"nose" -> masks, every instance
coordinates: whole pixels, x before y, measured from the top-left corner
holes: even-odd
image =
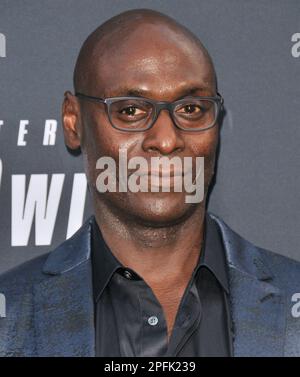
[[[158,153],[162,155],[168,155],[177,152],[177,153],[183,150],[185,145],[184,140],[182,133],[175,125],[170,115],[168,110],[164,109],[166,110],[161,110],[155,123],[145,134],[146,135],[143,141],[143,147],[144,151],[149,152],[154,152]]]

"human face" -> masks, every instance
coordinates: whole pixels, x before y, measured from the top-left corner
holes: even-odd
[[[218,124],[213,128],[195,133],[181,130],[175,127],[167,110],[162,110],[153,127],[146,131],[131,133],[118,130],[112,127],[107,116],[104,105],[80,100],[80,144],[83,152],[86,172],[95,204],[103,204],[140,221],[156,226],[176,222],[185,217],[195,209],[195,205],[186,203],[186,192],[116,192],[98,193],[96,186],[96,180],[99,173],[96,169],[96,163],[99,158],[105,156],[114,158],[118,167],[120,149],[126,150],[128,159],[135,157],[142,157],[150,162],[151,157],[185,157],[192,157],[193,161],[200,156],[204,156],[204,166],[205,196],[214,171],[215,155],[219,135]],[[161,101],[173,101],[186,95],[203,96],[214,96],[216,92],[214,75],[211,65],[202,50],[195,43],[162,26],[159,30],[149,24],[147,27],[139,28],[132,32],[124,41],[102,51],[94,67],[94,80],[90,84],[86,94],[99,97],[129,96],[141,96]],[[204,202],[197,204],[203,207]]]

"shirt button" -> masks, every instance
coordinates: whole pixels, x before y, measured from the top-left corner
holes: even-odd
[[[128,279],[132,279],[132,274],[127,270],[125,270],[124,273],[124,277],[126,277]]]
[[[156,316],[152,316],[148,318],[148,323],[152,326],[153,326],[157,325],[158,321],[158,318]]]

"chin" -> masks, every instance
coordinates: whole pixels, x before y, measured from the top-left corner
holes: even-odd
[[[189,204],[185,203],[185,194],[179,193],[139,193],[139,195],[135,194],[134,197],[128,198],[126,212],[134,217],[142,224],[155,227],[160,227],[174,225],[183,221],[191,215],[201,203],[197,203],[198,206],[194,204]]]

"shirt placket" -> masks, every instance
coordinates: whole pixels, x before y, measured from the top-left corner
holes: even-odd
[[[166,356],[177,356],[180,351],[197,328],[201,320],[202,310],[201,303],[197,287],[193,279],[192,285],[188,288],[187,293],[184,297],[179,307],[172,333],[172,335]]]
[[[165,356],[167,349],[167,326],[163,310],[160,304],[151,289],[151,288],[144,284],[139,293],[140,310],[141,326],[142,329],[141,334],[141,356],[145,357],[158,356]]]

